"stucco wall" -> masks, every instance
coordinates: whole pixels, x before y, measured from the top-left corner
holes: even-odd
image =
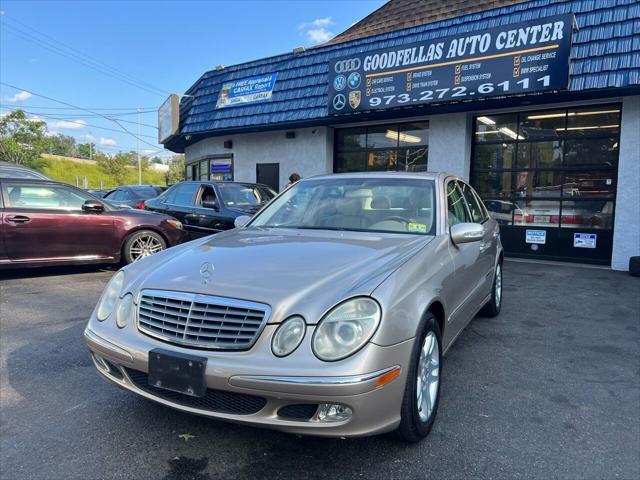
[[[187,148],[185,152],[187,163],[210,155],[233,154],[234,162],[234,180],[239,181],[256,182],[256,163],[279,163],[280,181],[281,190],[287,183],[289,175],[294,172],[298,173],[303,177],[332,172],[333,166],[333,136],[332,129],[325,127],[288,130],[295,132],[295,138],[289,140],[285,136],[286,131],[261,132],[217,137],[205,139]],[[233,149],[224,149],[223,142],[230,139],[233,144]]]
[[[619,157],[618,178],[612,260],[612,269],[628,271],[629,257],[640,255],[640,96],[623,98]]]
[[[458,175],[468,181],[470,171],[472,124],[472,115],[467,113],[458,113],[456,114],[438,115],[430,118],[428,171],[444,171]]]

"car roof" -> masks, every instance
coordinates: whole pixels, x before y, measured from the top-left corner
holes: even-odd
[[[40,179],[47,180],[50,178],[38,171],[28,167],[14,163],[10,162],[0,161],[0,169],[7,171],[18,171],[27,172],[31,175]],[[18,176],[14,177],[0,177],[1,178],[29,179],[29,177],[23,177]]]
[[[0,182],[5,183],[26,183],[42,185],[52,185],[50,184],[58,185],[69,186],[67,187],[78,188],[74,186],[66,183],[48,179],[21,178],[0,178]]]
[[[457,176],[443,172],[407,172],[385,171],[379,172],[353,172],[347,173],[325,174],[309,177],[307,179],[318,179],[345,178],[410,178],[435,180],[437,179],[451,176],[455,177]],[[304,181],[305,179],[300,180]]]

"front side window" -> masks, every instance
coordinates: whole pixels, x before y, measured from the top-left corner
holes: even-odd
[[[81,210],[82,206],[86,200],[94,200],[92,196],[63,186],[53,185],[32,185],[10,184],[5,186],[5,195],[7,207],[63,210]]]
[[[362,231],[435,235],[435,189],[433,180],[404,178],[332,178],[330,179],[312,179],[300,181],[281,195],[251,222],[251,226],[261,227],[330,230]]]
[[[465,223],[471,221],[466,207],[464,198],[456,182],[452,181],[447,184],[447,199],[448,219],[449,227],[459,223]]]
[[[457,182],[462,192],[471,215],[472,222],[477,223],[482,223],[485,219],[484,212],[471,188],[463,182]]]
[[[275,195],[268,189],[251,185],[235,184],[220,184],[219,186],[220,194],[225,205],[232,207],[241,207],[260,206],[265,204],[272,199]]]

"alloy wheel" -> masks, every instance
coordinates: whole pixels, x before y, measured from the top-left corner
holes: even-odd
[[[495,279],[495,303],[496,307],[500,307],[502,292],[502,283],[501,266],[499,263],[496,268]]]
[[[149,235],[142,235],[135,239],[131,245],[129,250],[131,258],[135,261],[161,251],[163,247],[162,243],[156,237]]]
[[[437,398],[439,385],[439,348],[437,338],[434,332],[429,331],[425,337],[422,347],[419,360],[417,372],[417,405],[420,418],[423,422],[427,421],[433,412]]]

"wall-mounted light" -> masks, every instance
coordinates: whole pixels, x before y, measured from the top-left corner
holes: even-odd
[[[223,143],[223,147],[226,149],[231,149],[233,148],[233,144],[232,140],[225,140]]]
[[[290,139],[294,139],[295,137],[295,131],[287,131],[285,134],[285,138]]]

